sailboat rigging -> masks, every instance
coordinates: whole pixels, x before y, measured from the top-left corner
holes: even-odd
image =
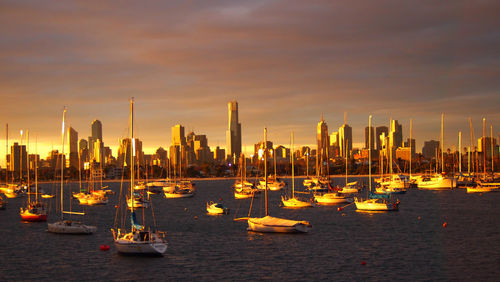
[[[152,231],[150,227],[146,228],[144,218],[142,225],[137,223],[134,204],[133,201],[130,210],[130,223],[131,221],[130,231],[127,231],[124,227],[120,228],[114,226],[111,230],[113,234],[114,244],[118,252],[123,254],[146,255],[163,255],[167,249],[167,243],[164,232],[156,230],[156,226]],[[130,129],[132,144],[131,143],[130,180],[130,197],[133,198],[135,182],[134,177],[135,155],[134,128],[134,99],[132,98],[130,102]],[[118,209],[116,215],[118,218]],[[115,224],[117,221],[115,217]]]
[[[264,130],[264,141],[263,145],[264,155],[264,168],[265,190],[265,217],[249,217],[247,221],[248,223],[248,231],[260,232],[281,233],[305,233],[309,231],[313,226],[307,221],[301,221],[291,220],[268,216],[268,208],[267,165],[268,150],[267,147],[267,127]]]
[[[65,124],[66,114],[67,110],[65,107],[63,113],[62,130],[61,134],[62,144],[62,148],[60,166],[61,166],[60,177],[60,206],[61,216],[59,221],[52,223],[48,223],[48,231],[53,233],[68,234],[90,234],[94,233],[97,229],[97,227],[83,224],[82,222],[70,220],[65,220],[64,217],[65,214],[74,215],[85,215],[85,213],[81,212],[64,211],[64,191],[63,187],[64,177],[64,146]]]

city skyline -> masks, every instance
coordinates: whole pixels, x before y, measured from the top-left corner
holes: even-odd
[[[176,124],[183,124],[188,132],[194,131],[206,134],[210,148],[226,148],[227,102],[235,100],[239,102],[239,121],[242,125],[243,152],[249,153],[261,138],[262,128],[267,127],[274,144],[288,144],[290,131],[294,130],[296,147],[304,145],[315,147],[317,125],[322,113],[331,130],[342,126],[344,111],[348,114],[347,124],[353,129],[353,147],[362,148],[369,114],[373,114],[373,127],[388,126],[391,118],[399,121],[403,128],[403,140],[408,139],[409,119],[413,119],[413,135],[419,153],[425,141],[440,139],[440,113],[445,112],[445,148],[458,144],[458,131],[462,131],[462,146],[469,145],[469,116],[473,119],[476,140],[481,134],[481,121],[484,116],[496,139],[500,128],[498,67],[497,36],[495,32],[499,24],[493,3],[448,2],[437,5],[390,3],[344,3],[260,2],[219,2],[192,4],[153,3],[139,7],[128,2],[116,7],[94,2],[49,2],[40,3],[5,2],[0,11],[0,52],[0,91],[3,102],[0,107],[0,125],[9,123],[9,143],[19,142],[21,129],[30,131],[30,152],[34,152],[34,140],[37,135],[39,155],[46,156],[50,150],[60,148],[60,127],[63,106],[68,106],[68,124],[78,132],[81,139],[90,136],[89,124],[96,119],[102,122],[104,143],[116,154],[120,138],[127,137],[129,97],[136,97],[137,135],[144,143],[145,153],[151,153],[159,147],[169,148],[170,128]],[[4,132],[0,137],[0,145],[6,141]],[[386,14],[388,7],[397,12]]]

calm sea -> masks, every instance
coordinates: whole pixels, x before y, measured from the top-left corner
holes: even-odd
[[[436,280],[481,280],[498,281],[500,276],[500,193],[470,195],[463,189],[439,192],[414,190],[400,196],[400,211],[385,213],[357,213],[354,206],[347,207],[343,212],[337,212],[337,206],[312,208],[301,210],[289,210],[279,207],[280,192],[270,192],[270,215],[287,218],[309,220],[314,227],[309,234],[261,234],[248,232],[246,222],[233,222],[233,217],[245,217],[249,210],[250,200],[234,200],[230,187],[234,180],[215,180],[210,181],[196,181],[197,193],[193,199],[165,199],[158,195],[153,197],[154,210],[159,229],[167,231],[169,245],[166,255],[158,258],[121,256],[114,249],[110,229],[113,225],[120,183],[110,183],[110,188],[117,192],[106,206],[87,207],[85,221],[98,227],[97,233],[90,235],[59,235],[46,232],[47,223],[24,223],[20,221],[19,208],[27,199],[9,199],[7,210],[0,210],[0,280],[167,280],[334,280],[339,281]],[[206,201],[221,201],[232,210],[228,216],[206,216]],[[254,201],[253,215],[260,214],[264,194]],[[51,199],[50,223],[59,218],[54,208],[55,200]],[[51,192],[58,187],[50,184],[43,184],[44,191]],[[99,251],[102,244],[111,245],[110,251]],[[72,210],[82,210],[73,200]],[[343,183],[343,179],[335,179],[339,183]],[[303,180],[297,179],[297,186]]]

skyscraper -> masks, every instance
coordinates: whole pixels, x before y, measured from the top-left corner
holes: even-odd
[[[132,160],[132,138],[124,138],[120,140],[120,145],[118,149],[118,158],[117,160],[119,165],[122,165],[130,167]],[[142,142],[138,138],[134,138],[135,155],[134,156],[135,166],[139,166],[144,164],[144,153],[142,149]]]
[[[90,160],[97,162],[99,162],[104,159],[103,158],[103,152],[104,144],[102,138],[102,123],[98,120],[97,119],[92,122],[91,127],[91,135],[89,138],[89,145],[88,143],[89,148]],[[98,146],[96,149],[96,144],[98,144]]]
[[[178,124],[172,127],[172,145],[186,145],[185,131],[183,126],[179,124]]]
[[[172,127],[172,144],[169,149],[170,161],[173,167],[177,167],[186,160],[186,140],[184,127],[179,124]]]
[[[328,127],[322,115],[321,121],[318,123],[317,128],[317,149],[318,157],[323,161],[327,160],[327,152],[330,142],[329,143]]]
[[[401,147],[402,147],[402,125],[399,124],[397,120],[392,120],[389,135],[390,140],[389,142],[389,146],[395,150],[396,148]]]
[[[68,167],[72,167],[76,169],[78,169],[79,166],[78,161],[78,149],[79,151],[78,144],[78,132],[71,127],[68,127],[68,134],[67,132],[68,143],[69,149],[68,158],[66,158],[67,162],[66,166]]]
[[[238,119],[238,105],[237,101],[232,101],[228,103],[228,129],[226,133],[226,138],[228,159],[231,161],[237,160],[241,154],[242,148],[241,125]]]
[[[339,142],[340,152],[342,157],[349,157],[352,150],[352,129],[349,125],[345,124],[340,127],[338,132],[339,134]]]
[[[81,164],[81,168],[85,167],[83,165],[84,163],[89,161],[89,156],[88,141],[85,139],[81,139],[79,142],[79,151]]]
[[[7,165],[9,169],[10,172],[14,172],[14,176],[15,178],[20,177],[19,174],[21,171],[26,174],[27,168],[27,156],[26,145],[20,145],[16,142],[11,146],[10,150],[10,154],[7,157]]]
[[[431,140],[429,141],[425,141],[422,150],[422,154],[425,158],[430,159],[434,158],[439,151],[440,143],[439,141]]]
[[[382,150],[382,139],[381,139],[382,134],[384,134],[384,137],[382,137],[383,138],[385,138],[387,135],[388,137],[388,127],[384,126],[378,126],[380,127],[376,127],[376,148],[378,151]]]
[[[94,140],[100,139],[102,142],[102,123],[98,120],[97,119],[92,122],[91,127],[92,135],[91,135]]]

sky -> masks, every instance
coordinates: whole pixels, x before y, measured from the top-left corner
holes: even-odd
[[[445,148],[458,143],[458,130],[463,132],[463,144],[470,144],[468,118],[472,118],[476,138],[482,134],[482,118],[486,118],[488,136],[492,125],[495,138],[500,131],[500,30],[500,1],[228,1],[0,1],[0,124],[9,123],[9,142],[20,141],[20,130],[30,131],[30,152],[34,151],[33,139],[36,135],[38,152],[43,158],[51,148],[60,149],[62,110],[67,107],[67,123],[79,132],[79,139],[90,136],[90,124],[95,118],[103,122],[103,142],[116,153],[119,139],[128,135],[129,98],[135,97],[136,133],[148,154],[160,146],[167,148],[171,142],[171,127],[180,123],[189,131],[207,135],[209,146],[225,146],[225,134],[228,125],[227,102],[237,99],[245,149],[261,140],[264,126],[268,128],[269,139],[276,144],[290,144],[290,132],[294,130],[296,146],[314,144],[317,124],[323,115],[331,133],[343,124],[346,112],[348,124],[352,126],[355,146],[362,147],[369,114],[373,116],[373,126],[388,125],[391,118],[402,123],[404,139],[409,136],[409,120],[413,119],[413,135],[417,140],[417,151],[430,139],[439,140],[441,112],[445,114]],[[5,149],[5,130],[0,130],[0,152]]]

